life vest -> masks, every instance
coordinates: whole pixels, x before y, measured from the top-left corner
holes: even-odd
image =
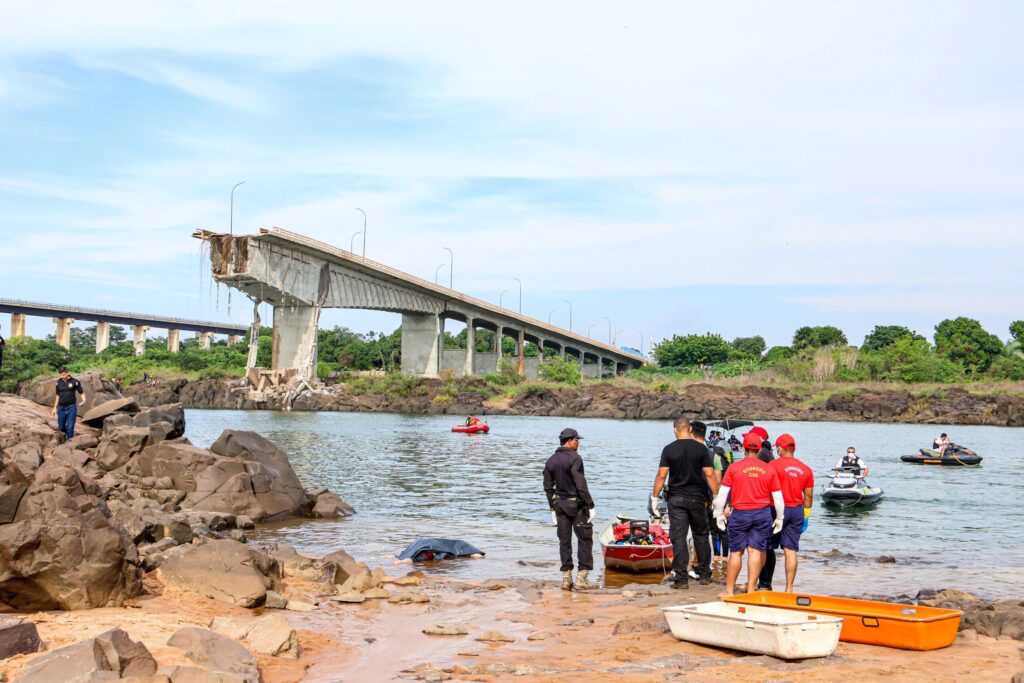
[[[862,463],[856,454],[848,454],[843,457],[841,464],[842,468],[863,469]]]

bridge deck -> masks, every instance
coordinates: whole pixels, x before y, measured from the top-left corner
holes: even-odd
[[[144,325],[157,328],[231,335],[245,334],[248,330],[248,326],[147,315],[141,314],[27,301],[10,299],[0,299],[0,313],[14,313],[40,317],[61,318],[99,322],[107,322],[120,325]]]

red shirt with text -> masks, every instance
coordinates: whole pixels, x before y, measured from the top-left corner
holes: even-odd
[[[765,463],[756,458],[745,458],[730,465],[721,484],[730,487],[731,507],[737,510],[753,510],[773,506],[772,493],[781,490],[778,476],[774,467],[770,463]]]

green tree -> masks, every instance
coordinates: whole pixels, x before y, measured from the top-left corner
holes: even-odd
[[[13,393],[24,383],[44,375],[54,375],[60,366],[69,362],[68,351],[51,340],[39,340],[23,336],[18,336],[7,341],[3,357],[3,364],[0,368],[0,390]]]
[[[795,354],[791,347],[783,346],[774,346],[767,351],[762,358],[762,362],[766,365],[774,365],[784,361],[790,358]]]
[[[913,383],[928,382],[954,382],[963,378],[963,368],[958,363],[938,355],[926,340],[917,336],[900,338],[887,346],[878,353],[882,359],[882,379]]]
[[[792,346],[794,350],[800,350],[812,348],[819,348],[829,346],[844,346],[848,344],[846,336],[839,328],[832,326],[804,326],[795,331]]]
[[[864,351],[879,351],[901,339],[925,339],[920,335],[918,335],[906,327],[902,326],[889,325],[887,326],[877,326],[867,335],[861,348]]]
[[[763,337],[757,335],[750,337],[739,337],[733,340],[731,344],[733,349],[759,358],[764,352],[766,348],[766,343]]]
[[[935,327],[935,342],[938,353],[949,360],[960,363],[971,373],[983,373],[1003,351],[1003,343],[997,336],[987,332],[977,320],[964,317],[943,320]]]
[[[577,362],[571,359],[564,358],[558,355],[549,357],[542,361],[539,367],[539,374],[544,379],[554,382],[578,385],[582,379],[582,372]]]
[[[682,336],[674,335],[671,339],[665,340],[656,346],[654,353],[655,359],[661,367],[676,367],[719,363],[723,362],[728,358],[731,347],[719,334],[708,333],[703,335],[694,334]]]
[[[1010,334],[1014,341],[1024,344],[1024,320],[1019,320],[1011,323],[1009,327]]]

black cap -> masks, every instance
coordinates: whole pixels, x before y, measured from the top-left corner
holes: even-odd
[[[571,439],[582,439],[582,438],[575,429],[567,428],[562,430],[559,437],[561,441],[565,441]]]
[[[68,372],[68,370],[66,366],[61,366],[59,369],[59,373],[63,374],[64,373]]]

